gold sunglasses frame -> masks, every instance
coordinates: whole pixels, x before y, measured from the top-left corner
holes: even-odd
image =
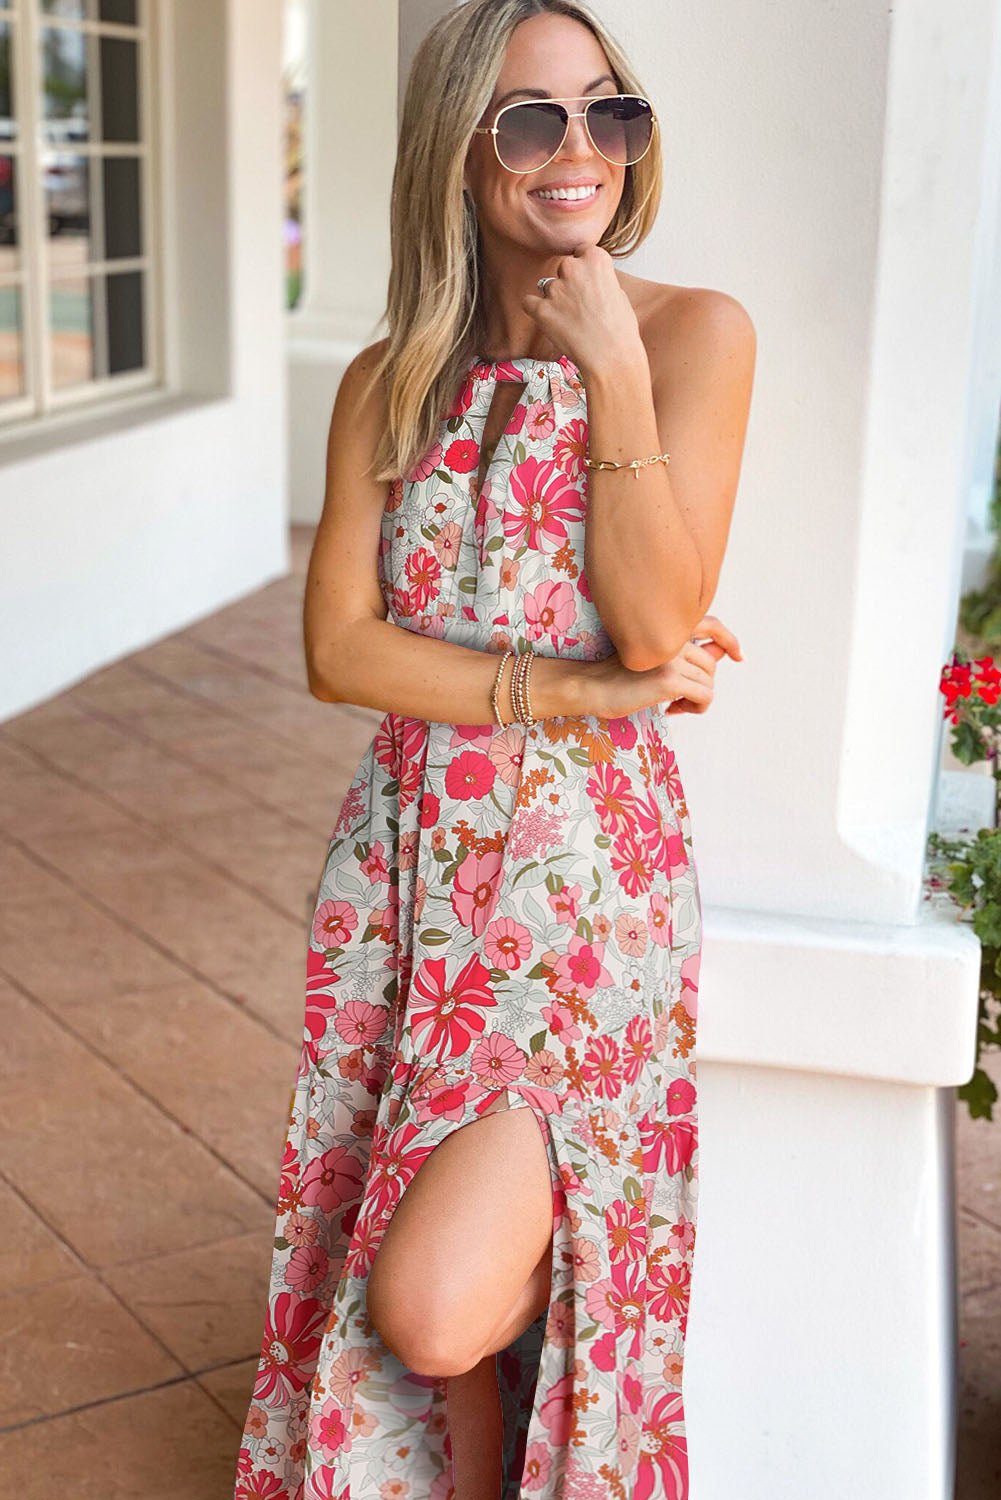
[[[473,128],[473,134],[488,134],[492,136],[495,155],[499,163],[504,169],[517,175],[524,175],[541,170],[551,162],[561,151],[569,134],[571,120],[583,117],[587,135],[594,150],[611,164],[618,166],[632,165],[643,159],[649,150],[654,138],[654,129],[658,127],[658,118],[651,102],[643,96],[625,93],[613,95],[575,96],[560,98],[541,97],[537,99],[519,99],[503,106],[498,110],[492,126],[478,126]],[[497,144],[498,122],[503,114],[508,110],[529,104],[544,103],[567,104],[588,99],[584,111],[568,112],[565,130],[560,143],[549,157],[537,167],[526,169],[513,169],[501,158]],[[607,157],[594,140],[587,119],[588,111],[592,104],[612,99],[637,99],[650,107],[651,125],[650,137],[643,152],[631,162],[619,163]]]

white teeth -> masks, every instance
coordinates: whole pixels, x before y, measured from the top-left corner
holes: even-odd
[[[543,198],[567,199],[569,200],[589,198],[594,196],[597,191],[597,184],[579,188],[562,188],[554,190],[535,190],[534,195]]]

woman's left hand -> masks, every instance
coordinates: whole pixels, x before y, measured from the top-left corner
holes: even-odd
[[[627,362],[645,354],[637,318],[631,303],[618,280],[611,254],[594,244],[584,243],[560,259],[544,295],[535,288],[523,298],[522,306],[561,353],[567,354],[584,374],[607,363]]]

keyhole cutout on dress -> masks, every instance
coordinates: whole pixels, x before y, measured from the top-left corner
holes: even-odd
[[[481,488],[501,437],[525,391],[527,382],[505,381],[498,380],[495,386],[483,431],[480,449],[480,458],[477,476],[477,495]]]

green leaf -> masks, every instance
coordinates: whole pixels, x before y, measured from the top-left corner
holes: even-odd
[[[582,915],[578,919],[575,930],[577,935],[582,938],[588,943],[592,943],[594,939],[593,927],[589,919]]]
[[[562,877],[555,872],[550,871],[545,878],[545,883],[546,887],[550,893],[556,895],[561,891],[565,883]]]
[[[568,747],[566,752],[570,759],[579,765],[586,766],[590,766],[591,763],[588,751],[582,746],[577,745]]]
[[[599,848],[607,849],[611,844],[611,839],[609,835],[601,833],[594,835],[594,842]]]
[[[636,1204],[642,1202],[644,1195],[640,1183],[634,1178],[630,1176],[625,1178],[623,1185],[625,1196],[630,1203]]]
[[[538,867],[539,861],[530,861],[519,869],[511,882],[513,887],[521,877],[521,876]]]
[[[533,1056],[545,1047],[548,1033],[545,1029],[536,1033],[530,1040],[530,1050]]]
[[[458,579],[458,586],[459,590],[467,594],[472,595],[476,593],[478,584],[476,577],[468,575]]]
[[[441,929],[427,928],[420,932],[419,936],[419,940],[421,944],[429,946],[439,945],[449,941],[450,934]]]

